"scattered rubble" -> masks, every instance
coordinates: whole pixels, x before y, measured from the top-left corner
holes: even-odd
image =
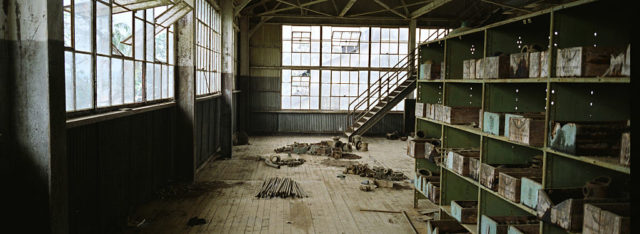
[[[371,178],[388,180],[397,181],[404,180],[408,178],[401,172],[395,172],[391,169],[382,167],[374,166],[373,168],[369,168],[368,164],[354,164],[356,165],[351,165],[347,167],[343,173],[346,174],[352,174],[359,175],[362,177],[367,177]]]
[[[294,142],[294,144],[288,145],[274,149],[275,153],[286,153],[305,154],[323,156],[329,156],[338,159],[344,158],[351,159],[358,159],[362,157],[347,152],[353,152],[354,144],[350,143],[345,143],[341,142],[339,137],[334,137],[332,141],[322,141],[318,143],[304,143]],[[368,145],[366,142],[358,141],[359,147],[357,144],[355,148],[360,149],[363,151],[368,151]]]

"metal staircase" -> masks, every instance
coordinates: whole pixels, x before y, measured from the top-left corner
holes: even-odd
[[[417,72],[416,64],[414,60],[418,50],[417,48],[403,58],[393,67],[389,71],[381,72],[380,79],[369,85],[368,90],[359,95],[356,99],[350,102],[347,117],[347,124],[345,133],[350,142],[353,135],[362,135],[372,127],[379,121],[394,107],[416,88]]]

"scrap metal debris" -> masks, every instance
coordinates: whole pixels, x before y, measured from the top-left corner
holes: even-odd
[[[363,152],[368,150],[368,145],[366,142],[358,141],[359,146],[354,143],[345,143],[341,141],[339,137],[334,137],[332,141],[323,141],[316,143],[306,143],[294,142],[294,144],[288,145],[274,149],[275,153],[285,153],[306,154],[324,156],[329,156],[338,159],[340,158],[357,159],[361,157],[347,152],[352,152],[353,148],[362,149]]]
[[[382,167],[374,166],[373,168],[369,168],[368,164],[354,164],[356,165],[351,165],[345,169],[344,174],[352,174],[359,175],[362,177],[366,177],[378,179],[383,179],[387,180],[398,181],[408,179],[402,172],[395,172],[391,169]]]
[[[283,166],[285,165],[291,167],[295,167],[301,165],[306,162],[306,160],[301,158],[293,159],[281,159],[280,156],[276,155],[272,155],[267,159],[265,159],[265,163],[270,166],[279,168],[279,166]]]
[[[300,186],[297,182],[289,178],[273,177],[263,182],[260,191],[255,197],[262,198],[268,198],[279,197],[283,198],[292,197],[298,198],[309,197]]]

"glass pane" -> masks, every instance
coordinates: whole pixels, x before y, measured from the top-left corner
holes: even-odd
[[[117,48],[119,52],[126,56],[131,56],[132,54],[132,26],[132,12],[123,12],[125,13],[114,14],[112,19],[113,29],[112,41],[113,45]],[[115,51],[113,51],[114,54],[119,54]]]
[[[64,44],[66,47],[70,47],[72,46],[71,25],[71,13],[67,11],[64,11]]]
[[[144,23],[143,21],[139,19],[135,19],[135,58],[139,60],[145,59],[144,58],[144,41],[145,43],[144,34]]]
[[[146,26],[146,60],[149,61],[153,62],[154,60],[154,29],[153,24],[147,23]]]
[[[91,55],[77,53],[75,62],[76,70],[75,74],[76,78],[76,110],[84,109],[88,109],[93,107],[93,87],[92,72]]]
[[[155,64],[154,69],[154,84],[153,82],[154,90],[154,96],[153,94],[154,99],[161,99],[162,91],[162,72],[161,65],[159,64]]]
[[[155,47],[156,45],[155,51],[156,55],[156,59],[162,62],[167,62],[167,30],[163,29],[161,32],[156,35],[155,40]]]
[[[135,62],[134,84],[135,98],[135,102],[142,102],[143,100],[143,63],[141,62]],[[125,67],[126,69],[126,64]]]
[[[162,87],[162,98],[167,98],[168,96],[168,67],[165,65],[163,65],[162,68],[162,81],[161,79]]]
[[[98,2],[96,8],[96,32],[97,30],[96,36],[96,40],[97,52],[106,55],[110,55],[110,47],[111,43],[110,38],[110,26],[111,14],[109,6],[105,4]]]
[[[168,90],[169,94],[167,95],[171,98],[174,97],[174,66],[169,66],[168,77],[168,82],[169,82],[168,86]]]
[[[110,72],[111,65],[110,64],[110,58],[101,56],[98,55],[96,65],[96,73],[97,103],[98,107],[110,106],[110,96],[111,92],[110,87],[110,82],[111,84],[110,77],[111,77]]]
[[[153,85],[154,79],[154,68],[152,63],[147,63],[146,66],[145,80],[146,94],[146,101],[153,100],[154,94],[154,88],[153,90],[154,84]]]
[[[91,52],[93,47],[91,45],[93,32],[91,27],[92,23],[92,7],[93,1],[89,0],[76,0],[74,5],[75,15],[74,23],[75,41],[75,49],[77,50]]]
[[[168,57],[168,63],[173,65],[175,64],[174,45],[174,33],[172,32],[170,32],[168,36]]]
[[[73,53],[71,52],[65,52],[65,92],[66,110],[69,111],[73,111],[75,103],[73,102],[75,101],[74,96],[74,77],[73,68],[74,64]]]
[[[290,101],[290,97],[288,96],[282,96],[281,109],[291,109]]]
[[[123,61],[120,59],[112,58],[111,71],[111,99],[112,105],[119,105],[124,103],[123,94],[124,88],[123,90],[124,85],[123,80]]]

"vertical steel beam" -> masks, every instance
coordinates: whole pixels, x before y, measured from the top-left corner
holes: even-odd
[[[232,140],[234,119],[233,102],[233,92],[235,88],[234,54],[234,47],[235,47],[233,22],[234,18],[233,11],[233,0],[222,0],[221,8],[222,8],[222,59],[222,93],[221,122],[220,126],[221,136],[220,140],[221,146],[221,156],[230,158],[232,155]]]

